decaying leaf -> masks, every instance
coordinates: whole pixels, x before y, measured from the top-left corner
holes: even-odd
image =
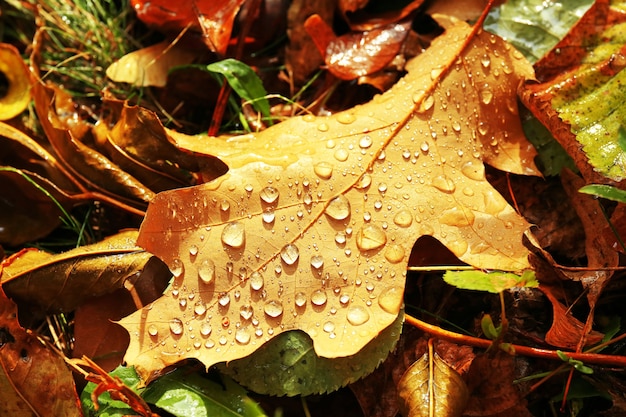
[[[483,161],[504,170],[524,174],[537,174],[532,161],[534,152],[521,133],[515,91],[521,78],[532,77],[532,70],[521,54],[496,37],[458,22],[433,43],[432,47],[409,64],[407,76],[373,101],[329,117],[304,116],[292,119],[259,133],[203,143],[197,138],[170,132],[182,147],[216,155],[231,169],[219,179],[199,186],[159,194],[151,203],[137,242],[166,262],[175,276],[171,287],[161,299],[119,322],[131,333],[131,343],[125,359],[145,377],[188,356],[200,359],[206,366],[247,356],[280,332],[299,329],[309,334],[319,357],[339,357],[353,355],[396,319],[402,305],[407,261],[415,240],[422,235],[434,236],[463,261],[482,268],[518,271],[528,267],[527,253],[520,240],[528,225],[485,180]],[[335,329],[326,333],[321,326],[329,321]]]
[[[37,307],[46,312],[71,311],[88,298],[105,294],[122,287],[127,279],[136,278],[136,274],[142,270],[152,255],[135,246],[136,231],[126,231],[110,237],[96,244],[86,245],[57,255],[34,249],[26,249],[15,254],[3,261],[4,266],[1,277],[3,289],[12,297]]]
[[[469,389],[457,371],[451,367],[429,346],[429,351],[409,367],[398,384],[398,392],[400,409],[403,417],[420,417],[424,416],[451,417],[460,417],[463,413],[469,397]]]
[[[4,385],[0,395],[0,415],[13,415],[15,411],[23,413],[18,415],[45,415],[82,416],[72,375],[61,356],[55,353],[41,342],[35,335],[27,331],[20,326],[17,315],[17,307],[5,294],[0,285],[0,375],[0,382]]]

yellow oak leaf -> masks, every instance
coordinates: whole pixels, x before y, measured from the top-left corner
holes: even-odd
[[[171,285],[160,299],[120,321],[132,337],[125,359],[145,377],[154,376],[162,368],[186,358],[197,358],[206,366],[247,356],[280,332],[298,329],[310,334],[317,355],[325,357],[352,356],[397,318],[402,305],[407,263],[414,241],[425,234],[437,238],[462,260],[476,267],[514,271],[528,268],[527,253],[521,241],[528,224],[486,180],[483,162],[513,173],[539,175],[532,162],[535,152],[523,135],[518,115],[516,89],[521,80],[534,76],[531,67],[516,50],[497,37],[459,22],[448,28],[427,51],[408,64],[408,74],[391,89],[370,102],[329,117],[295,117],[262,132],[221,140],[170,134],[180,147],[217,156],[230,167],[226,174],[204,185],[159,193],[150,204],[137,243],[166,262],[174,275]]]

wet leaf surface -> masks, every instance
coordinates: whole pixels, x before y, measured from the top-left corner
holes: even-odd
[[[132,336],[126,359],[144,376],[187,357],[198,357],[206,366],[247,356],[278,333],[299,328],[310,335],[318,356],[333,357],[353,355],[396,318],[401,306],[408,255],[417,237],[431,234],[463,261],[479,267],[515,271],[527,267],[527,253],[520,240],[528,225],[485,180],[483,161],[512,173],[537,174],[532,162],[534,152],[521,133],[514,92],[520,79],[533,74],[521,55],[492,34],[475,34],[468,26],[459,22],[409,65],[409,74],[389,91],[365,105],[326,118],[309,116],[294,118],[263,132],[202,144],[196,138],[170,132],[180,147],[219,156],[231,169],[224,176],[204,185],[159,194],[152,202],[138,238],[139,244],[165,261],[175,277],[171,287],[160,300],[120,321]],[[326,333],[320,326],[330,318],[335,330]],[[459,88],[464,90],[463,100],[450,92]],[[506,239],[499,231],[507,229]]]

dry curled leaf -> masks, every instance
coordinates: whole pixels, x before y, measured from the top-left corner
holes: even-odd
[[[29,71],[18,51],[15,47],[9,44],[0,43],[0,73],[4,76],[3,87],[7,90],[2,92],[0,99],[0,120],[5,120],[10,119],[16,116],[26,109],[31,98],[30,91],[30,76]]]
[[[299,116],[265,131],[224,140],[215,138],[205,145],[195,137],[170,133],[185,148],[218,156],[231,170],[214,181],[195,187],[160,193],[151,203],[137,242],[166,262],[175,276],[170,289],[156,302],[120,321],[132,336],[126,359],[146,378],[168,365],[191,356],[208,365],[247,356],[279,332],[301,329],[310,335],[318,356],[337,357],[353,355],[396,318],[402,304],[407,262],[414,243],[421,235],[434,236],[462,260],[477,267],[519,271],[528,266],[527,251],[521,242],[528,225],[486,181],[483,161],[502,169],[523,174],[538,174],[532,163],[534,152],[521,132],[515,91],[521,79],[532,76],[532,69],[518,52],[496,37],[458,22],[433,43],[432,47],[409,64],[408,75],[387,92],[365,104],[329,117]]]

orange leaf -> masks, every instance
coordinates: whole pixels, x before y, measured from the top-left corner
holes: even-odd
[[[340,357],[354,354],[396,318],[402,304],[408,257],[417,238],[426,234],[435,237],[465,262],[484,268],[519,270],[528,267],[527,251],[520,241],[528,225],[487,182],[482,161],[515,173],[538,174],[531,162],[535,152],[523,137],[517,112],[515,91],[521,78],[532,77],[532,69],[520,54],[496,37],[458,22],[408,65],[408,75],[387,92],[362,105],[330,117],[299,116],[261,132],[224,140],[212,139],[208,145],[196,138],[170,132],[179,145],[194,151],[215,154],[231,168],[224,176],[200,186],[161,193],[151,202],[137,242],[166,262],[175,276],[169,290],[156,302],[120,321],[132,336],[126,358],[144,377],[187,357],[197,358],[207,365],[247,356],[279,332],[300,328],[311,336],[318,356]]]

